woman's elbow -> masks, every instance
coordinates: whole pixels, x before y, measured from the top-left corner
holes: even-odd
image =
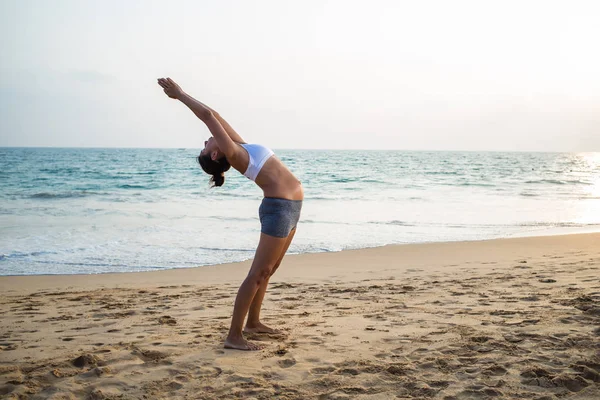
[[[214,118],[214,116],[210,109],[203,109],[195,111],[196,116],[200,119],[205,122],[209,121],[212,118]]]

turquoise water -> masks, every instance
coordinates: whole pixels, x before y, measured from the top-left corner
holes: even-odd
[[[224,188],[208,189],[208,178],[196,164],[197,149],[96,149],[0,148],[0,274],[64,274],[139,271],[215,264],[252,258],[259,235],[258,208],[262,193],[253,183],[233,170],[228,173]],[[275,152],[302,181],[306,196],[300,226],[289,252],[298,253],[330,251],[402,243],[483,239],[579,231],[600,230],[600,154],[356,151],[281,150]]]

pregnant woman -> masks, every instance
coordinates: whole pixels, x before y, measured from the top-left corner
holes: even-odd
[[[212,135],[197,158],[200,165],[205,172],[211,176],[212,186],[223,186],[225,179],[224,174],[231,166],[258,185],[262,189],[264,196],[259,211],[261,226],[260,240],[249,273],[239,288],[235,302],[230,330],[224,344],[224,348],[243,350],[260,350],[260,346],[245,339],[243,333],[278,333],[260,322],[260,311],[269,280],[279,266],[294,236],[302,207],[303,190],[300,182],[274,154],[269,148],[258,144],[247,144],[217,112],[185,93],[178,84],[169,78],[160,78],[158,83],[169,97],[181,101],[207,126]],[[248,315],[245,327],[243,322]]]

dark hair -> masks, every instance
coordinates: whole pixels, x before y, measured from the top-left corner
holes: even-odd
[[[222,186],[225,180],[224,172],[230,169],[230,165],[225,156],[218,160],[213,160],[209,154],[200,155],[196,158],[198,162],[202,168],[207,174],[212,175],[210,182],[213,184],[210,186]]]

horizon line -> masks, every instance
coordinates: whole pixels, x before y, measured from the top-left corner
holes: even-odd
[[[389,152],[394,151],[417,152],[462,152],[509,153],[600,153],[600,150],[587,150],[583,151],[573,150],[493,150],[476,149],[474,150],[456,149],[408,149],[404,148],[390,149],[376,149],[378,148],[368,149],[338,148],[274,148],[274,150],[293,151],[372,151]],[[154,150],[182,150],[201,149],[201,147],[139,147],[127,146],[119,147],[113,146],[109,147],[97,146],[0,146],[0,149],[91,149],[101,149],[105,150],[109,149]]]

